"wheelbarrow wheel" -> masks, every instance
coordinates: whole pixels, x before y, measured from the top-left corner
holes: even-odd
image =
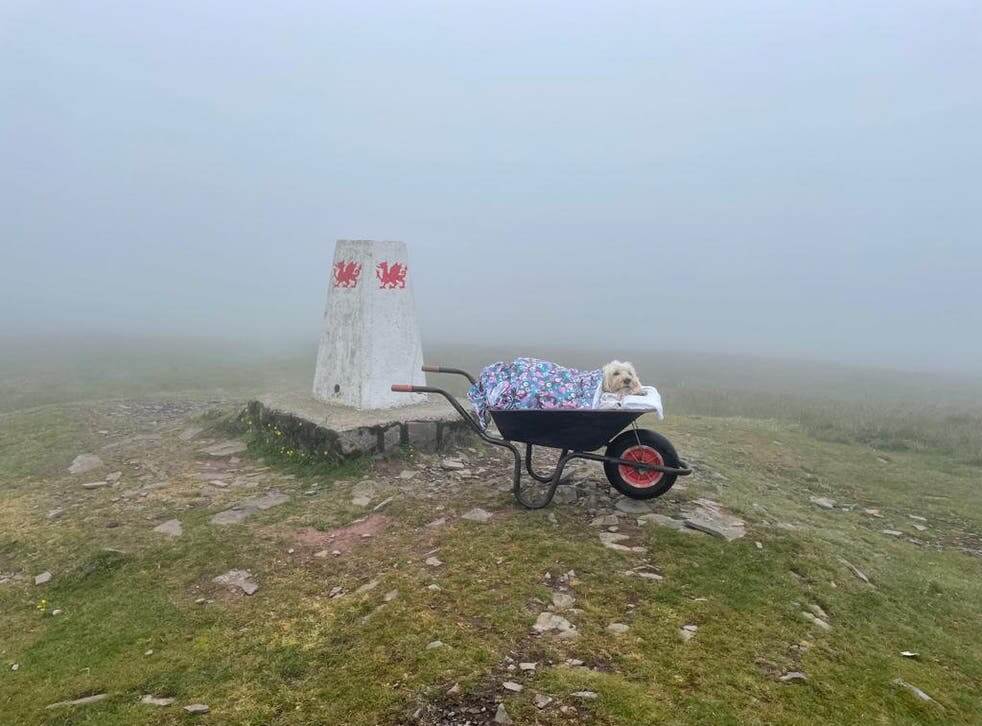
[[[668,439],[654,431],[643,429],[631,429],[623,432],[612,440],[606,449],[605,456],[674,468],[680,468],[678,455]],[[622,494],[633,499],[643,500],[659,497],[668,491],[675,482],[677,475],[648,469],[635,468],[628,465],[604,462],[605,473],[612,486]]]

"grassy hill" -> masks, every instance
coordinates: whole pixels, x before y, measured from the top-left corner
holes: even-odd
[[[202,451],[230,437],[205,413],[261,388],[304,380],[307,363],[201,357],[156,350],[137,362],[118,344],[93,351],[78,365],[33,370],[27,357],[0,372],[0,688],[2,721],[15,724],[255,723],[260,724],[490,723],[500,708],[517,724],[760,723],[975,723],[982,708],[982,520],[976,394],[968,383],[840,370],[827,385],[802,368],[770,362],[748,371],[729,358],[701,366],[664,355],[637,365],[654,370],[671,415],[657,426],[698,470],[655,503],[654,512],[678,518],[699,499],[711,499],[745,521],[746,536],[732,541],[643,522],[618,510],[596,466],[579,467],[565,501],[538,512],[521,511],[510,499],[505,462],[477,443],[458,452],[470,475],[445,472],[438,457],[418,454],[336,468],[298,465],[258,445],[236,455],[212,456]],[[214,515],[272,493],[290,497],[231,525],[212,524]],[[258,589],[251,597],[214,579],[232,570],[247,570]],[[566,619],[576,637],[532,628],[544,611]],[[79,453],[97,453],[104,466],[76,476],[66,470]],[[612,550],[600,540],[611,525],[636,552]],[[445,360],[471,366],[486,353],[458,351]],[[51,704],[103,693],[96,703],[45,708]],[[486,524],[461,518],[476,506],[493,514]],[[153,529],[174,518],[181,523],[178,538]],[[91,490],[82,486],[116,472],[119,481]],[[182,707],[206,703],[211,713],[193,718]],[[900,411],[934,422],[931,435]],[[174,701],[168,705],[141,703],[143,696]]]

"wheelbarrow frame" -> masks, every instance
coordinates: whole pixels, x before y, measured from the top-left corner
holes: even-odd
[[[691,474],[693,470],[681,459],[679,468],[630,460],[593,453],[588,447],[598,449],[605,444],[594,437],[583,438],[581,428],[573,439],[575,443],[568,446],[552,445],[559,442],[542,435],[543,425],[551,420],[542,418],[537,424],[538,434],[529,430],[523,437],[520,424],[510,427],[510,438],[491,436],[482,428],[474,415],[470,412],[447,390],[427,385],[392,384],[391,390],[395,392],[418,393],[433,393],[443,396],[481,439],[490,444],[510,450],[514,460],[513,475],[513,493],[518,502],[528,509],[538,509],[547,506],[552,501],[566,466],[573,458],[628,466],[638,470],[652,470],[681,477]],[[574,410],[552,409],[548,410],[499,411],[489,410],[496,423],[506,414],[531,414],[535,417],[563,414],[580,414],[584,416],[580,423],[586,423],[596,415],[610,416],[606,423],[611,434],[606,440],[607,446],[621,430],[649,411],[616,409],[604,410]],[[536,472],[533,463],[533,451],[536,446],[561,450],[557,465],[551,473],[543,474]],[[524,468],[532,479],[548,486],[544,499],[540,501],[527,498],[521,487],[523,457],[514,442],[525,444]],[[474,377],[465,370],[443,366],[423,365],[424,372],[458,375],[465,377],[472,385],[476,383]]]

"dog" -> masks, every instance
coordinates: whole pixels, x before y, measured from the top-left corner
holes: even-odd
[[[641,393],[642,386],[637,373],[632,363],[614,360],[603,366],[603,381],[602,388],[603,392],[614,394],[620,397],[627,395],[636,395]]]

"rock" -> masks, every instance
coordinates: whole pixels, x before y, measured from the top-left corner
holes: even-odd
[[[333,599],[338,597],[344,594],[344,588],[341,586],[335,586],[330,590],[328,594],[329,598]]]
[[[153,528],[153,531],[173,537],[180,537],[183,533],[182,523],[176,519],[171,519]]]
[[[36,586],[42,585],[48,583],[52,579],[52,575],[49,571],[45,571],[35,576],[34,581]]]
[[[588,691],[578,691],[571,694],[574,697],[586,700],[594,700],[598,698],[598,694],[596,692]]]
[[[408,480],[413,478],[419,473],[414,470],[402,470],[398,476],[399,479],[404,480]]]
[[[920,700],[926,702],[934,702],[934,699],[922,690],[899,678],[895,678],[892,683],[907,690]]]
[[[76,456],[72,463],[68,468],[68,472],[74,475],[84,474],[104,466],[104,464],[100,457],[92,454],[81,454]]]
[[[573,606],[575,599],[574,595],[562,592],[554,592],[552,595],[552,603],[554,608],[559,611],[565,610]]]
[[[430,556],[425,560],[425,564],[432,567],[437,567],[443,565],[443,562],[434,556]]]
[[[889,536],[898,537],[903,536],[903,532],[896,530],[884,529],[880,532]]]
[[[99,702],[109,697],[107,693],[98,694],[72,700],[53,703],[46,706],[46,709],[53,709],[70,706],[86,705]]]
[[[652,509],[652,505],[646,500],[634,500],[626,497],[622,497],[615,503],[615,508],[620,511],[629,514],[633,514],[637,515],[651,513]]]
[[[148,694],[143,696],[140,700],[141,705],[142,704],[157,706],[168,706],[173,704],[175,700],[174,698],[158,697]]]
[[[830,619],[826,612],[819,605],[815,604],[809,604],[808,608],[815,616],[823,620],[827,621]]]
[[[51,613],[52,616],[58,616],[64,613],[62,609],[53,609]]]
[[[684,521],[686,526],[730,541],[745,536],[744,521],[727,512],[718,502],[704,498],[694,500],[693,507],[688,508]]]
[[[273,490],[261,496],[247,500],[241,504],[245,507],[254,507],[259,510],[266,510],[287,503],[290,499],[289,495]]]
[[[521,684],[511,681],[506,681],[502,685],[503,689],[518,693],[525,689]]]
[[[763,548],[763,544],[759,541],[754,542],[755,546],[758,550],[762,550]]]
[[[372,512],[378,512],[384,508],[396,498],[393,495],[383,500],[373,507]]]
[[[441,517],[425,525],[430,528],[436,528],[445,525],[447,521],[446,517]]]
[[[439,640],[434,640],[427,644],[426,650],[431,650],[438,649],[444,647],[444,643]]]
[[[380,581],[376,579],[371,581],[360,586],[356,589],[354,594],[362,594],[374,590],[378,585]]]
[[[94,481],[92,482],[83,483],[82,486],[84,489],[89,490],[96,489],[108,486],[108,482],[104,481]]]
[[[447,695],[454,695],[459,694],[461,690],[459,684],[460,683],[455,683],[451,688],[446,691]]]
[[[366,427],[358,427],[351,429],[337,432],[337,444],[343,456],[347,456],[372,453],[376,450],[378,443],[377,434],[374,429]]]
[[[547,707],[553,700],[552,698],[546,695],[542,694],[536,694],[533,700],[536,707],[541,710]]]
[[[928,520],[924,517],[919,515],[907,514],[910,519],[922,522],[926,522]]]
[[[866,514],[878,518],[882,518],[883,516],[878,508],[866,508],[862,510]]]
[[[391,590],[385,594],[383,598],[384,602],[390,602],[398,598],[399,594],[399,590]]]
[[[208,483],[213,486],[217,488],[224,489],[228,487],[228,483],[224,481],[215,479],[213,480],[209,480]]]
[[[677,530],[683,530],[685,527],[685,522],[671,517],[656,513],[650,513],[638,517],[637,521],[639,526],[644,526],[648,524],[653,524],[666,527]]]
[[[566,618],[552,612],[547,611],[540,614],[532,627],[536,631],[540,633],[545,633],[551,631],[564,632],[572,630],[573,626]]]
[[[503,703],[499,703],[494,718],[494,722],[497,724],[514,724],[508,714]]]
[[[622,635],[628,632],[630,628],[628,625],[621,623],[612,623],[607,626],[607,631],[612,634],[617,635]]]
[[[613,514],[604,515],[596,517],[590,522],[590,526],[606,526],[617,525],[619,522],[619,518]]]
[[[194,715],[201,715],[209,713],[210,709],[208,705],[197,703],[195,704],[190,704],[183,707],[183,710],[189,714]]]
[[[867,575],[860,570],[854,565],[845,559],[840,557],[838,558],[839,562],[846,566],[857,578],[868,584],[872,584],[867,576]]]
[[[819,497],[811,496],[809,499],[811,503],[812,503],[822,508],[830,510],[835,509],[836,502],[833,499],[825,497]]]
[[[371,503],[371,499],[366,496],[356,496],[351,499],[351,504],[358,507],[367,507]]]
[[[915,658],[919,657],[919,653],[910,651],[903,651],[899,654],[903,657],[910,658]]]
[[[426,451],[435,451],[437,447],[437,423],[433,421],[411,421],[406,423],[406,428],[409,444],[416,449]]]
[[[553,502],[559,505],[568,505],[575,504],[578,499],[578,492],[575,487],[568,485],[562,485],[557,487],[554,495]]]
[[[431,583],[431,584],[427,586],[427,590],[435,592],[440,591],[443,589],[438,585],[434,583]]]
[[[220,525],[239,524],[258,511],[263,511],[290,501],[290,496],[277,491],[272,491],[263,495],[245,500],[231,509],[224,511],[212,516],[209,521],[212,525]]]
[[[644,552],[646,548],[640,547],[629,547],[618,543],[630,538],[626,535],[617,533],[605,532],[600,532],[598,536],[602,544],[609,549],[626,552]]]
[[[250,516],[255,513],[255,509],[231,509],[213,515],[209,520],[209,524],[221,526],[235,524],[239,524],[243,522]]]
[[[247,595],[253,595],[258,589],[258,585],[251,580],[251,573],[247,570],[231,570],[224,574],[213,578],[214,583],[223,585],[239,589]]]
[[[236,440],[227,440],[200,450],[201,452],[213,457],[220,458],[226,457],[247,451],[247,446],[244,442]]]
[[[114,484],[119,481],[122,475],[122,471],[116,471],[109,474],[105,477],[105,480],[110,483]]]
[[[803,611],[801,613],[802,618],[808,621],[826,631],[831,631],[831,626],[823,619],[818,617],[811,612]]]
[[[56,508],[47,512],[47,519],[54,520],[60,518],[66,511],[62,508]]]
[[[190,426],[181,432],[178,437],[182,441],[190,441],[204,431],[204,428],[199,426]]]
[[[523,671],[535,671],[537,664],[536,662],[520,662],[519,665],[519,669]]]
[[[660,581],[664,579],[662,575],[652,572],[632,570],[622,571],[622,575],[637,577],[652,581]]]
[[[805,673],[797,671],[792,671],[780,676],[778,680],[783,683],[800,682],[808,681]]]
[[[698,629],[698,626],[691,624],[687,624],[678,629],[678,635],[682,641],[686,642],[692,639],[695,635]]]
[[[925,526],[920,524],[913,524],[912,526],[919,532],[923,532],[929,529]]]
[[[449,458],[441,460],[440,465],[441,468],[446,471],[459,471],[465,469],[465,465],[461,461]]]
[[[467,520],[480,523],[486,523],[490,521],[493,515],[489,512],[481,508],[474,508],[462,515],[461,518]]]

